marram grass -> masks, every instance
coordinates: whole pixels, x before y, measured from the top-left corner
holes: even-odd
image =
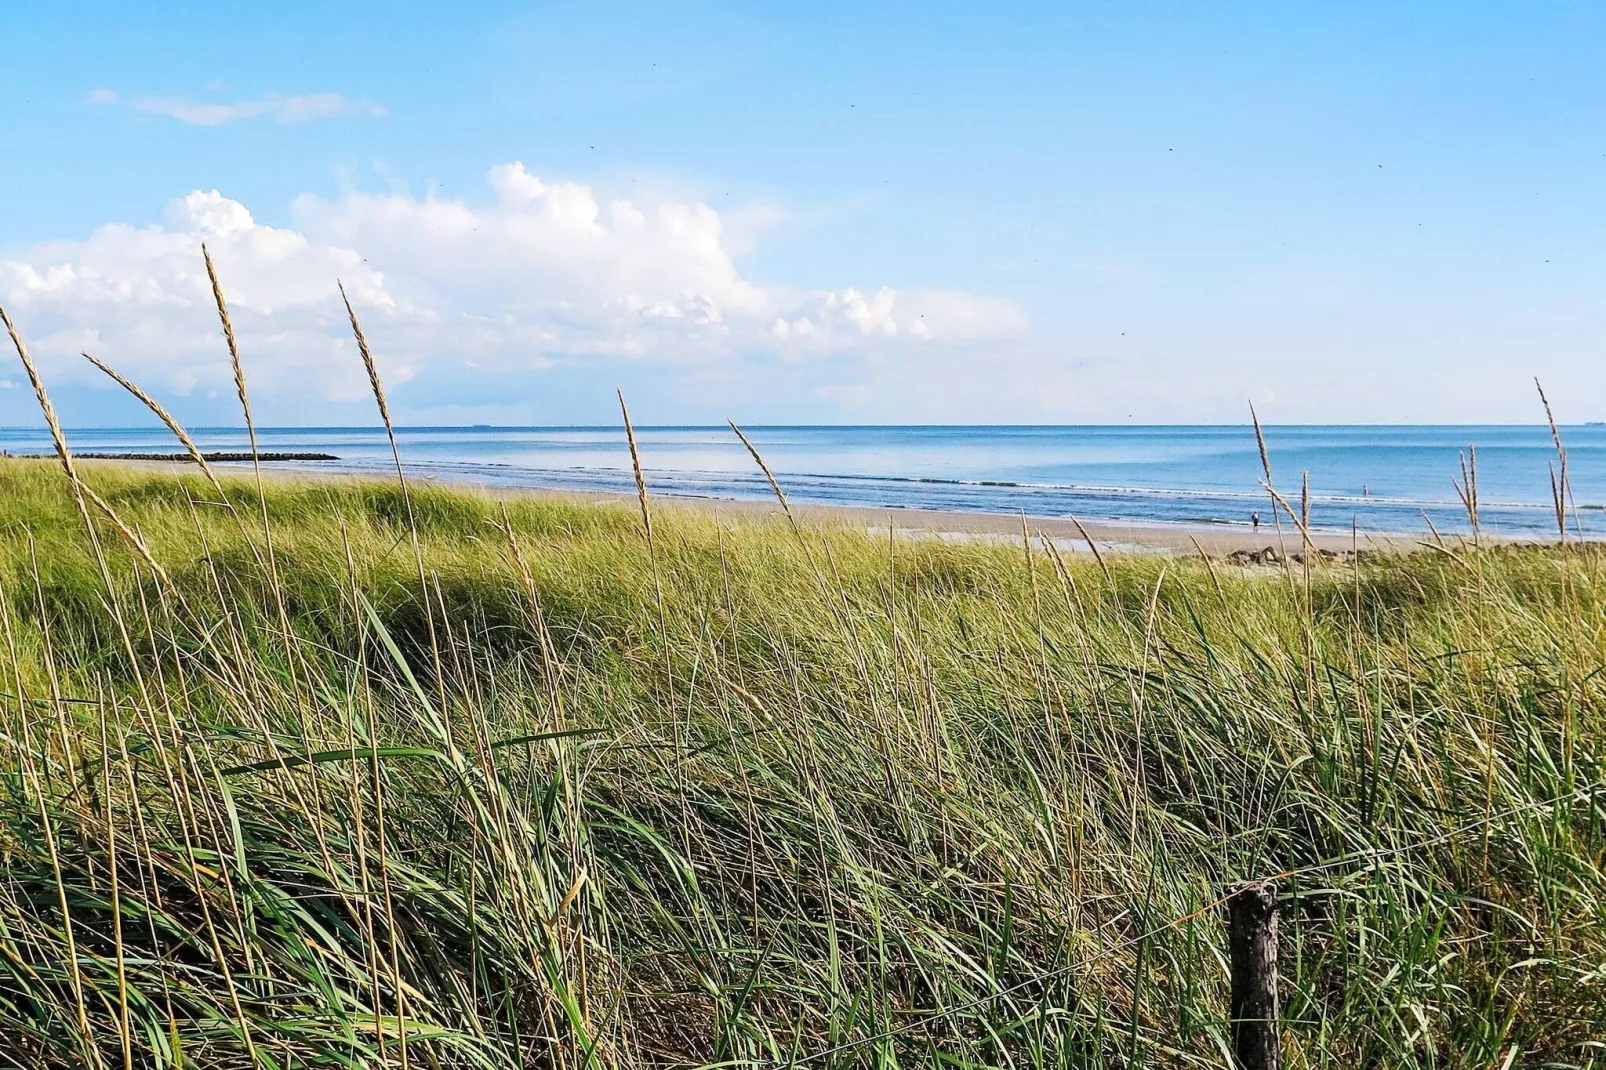
[[[1606,1065],[1606,634],[1606,562],[1594,548],[1449,547],[1305,573],[1146,557],[1091,559],[1042,545],[954,545],[804,523],[759,522],[655,502],[653,562],[636,509],[412,489],[423,586],[401,491],[376,481],[268,481],[263,511],[253,483],[164,476],[84,464],[83,476],[167,573],[164,579],[98,514],[92,542],[62,471],[40,460],[0,462],[0,1063],[22,1067],[1224,1066],[1229,1034],[1221,893],[1235,879],[1281,874],[1285,1066],[1501,1067]]]

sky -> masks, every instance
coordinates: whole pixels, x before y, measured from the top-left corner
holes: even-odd
[[[641,423],[1241,423],[1252,402],[1267,422],[1530,422],[1542,418],[1532,380],[1541,378],[1564,423],[1606,418],[1606,5],[1545,3],[1215,3],[897,4],[369,2],[214,5],[171,0],[163,4],[1,4],[0,300],[27,341],[69,426],[145,424],[150,418],[78,354],[87,351],[135,379],[191,424],[235,424],[240,418],[200,252],[209,246],[229,300],[258,421],[278,425],[373,424],[375,413],[337,289],[343,283],[371,341],[398,420],[413,424],[585,424],[614,422],[618,387]],[[0,425],[38,422],[20,362],[0,353]]]

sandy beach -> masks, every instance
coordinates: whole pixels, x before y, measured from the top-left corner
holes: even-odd
[[[1216,557],[1274,550],[1282,557],[1301,551],[1299,530],[1284,516],[1281,531],[1270,519],[1272,511],[1269,500],[1262,515],[1268,518],[1257,531],[1246,524],[1193,525],[1080,519],[1081,525],[1069,517],[1025,515],[1024,524],[1037,537],[1050,539],[1061,551],[1090,552],[1089,537],[1103,553],[1195,554],[1201,551]],[[793,513],[806,522],[892,533],[899,538],[935,538],[950,541],[1020,541],[1023,528],[1022,516],[946,510],[832,505],[790,502]],[[460,489],[497,498],[540,498],[605,507],[636,507],[635,496],[608,491],[587,492],[536,487],[491,486],[470,481],[443,481],[410,476],[416,483]],[[1316,550],[1339,554],[1353,550],[1409,550],[1432,538],[1424,533],[1379,533],[1312,530],[1311,541]],[[725,516],[757,518],[781,513],[776,501],[675,496],[658,493],[652,497],[656,507],[699,510]],[[367,481],[389,482],[393,476],[280,467],[265,463],[262,469],[265,478],[314,482]],[[193,466],[165,461],[80,460],[84,467],[115,466],[178,475],[195,473]],[[219,474],[250,475],[246,466],[216,465]]]

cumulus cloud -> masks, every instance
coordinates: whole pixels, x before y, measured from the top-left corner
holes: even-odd
[[[361,385],[355,374],[339,374],[343,344],[332,299],[334,278],[343,278],[354,299],[379,308],[391,303],[380,273],[369,268],[355,251],[315,241],[301,232],[260,224],[243,205],[212,192],[194,192],[171,203],[162,223],[140,228],[120,224],[104,225],[84,240],[42,243],[0,259],[0,299],[27,328],[32,349],[71,378],[78,370],[71,358],[87,349],[156,384],[182,392],[223,381],[218,365],[219,331],[200,248],[207,242],[225,274],[236,327],[252,349],[272,355],[261,371],[266,382],[311,381],[328,395],[357,394]]]
[[[189,125],[216,126],[247,119],[266,117],[280,124],[295,124],[326,118],[349,116],[384,116],[385,109],[367,100],[349,98],[334,92],[294,95],[268,94],[261,98],[230,102],[198,100],[175,96],[142,96],[126,100],[114,90],[102,88],[91,92],[87,98],[90,103],[104,106],[123,105],[138,113],[165,116]]]
[[[350,343],[334,281],[342,279],[395,384],[440,368],[516,391],[522,373],[603,358],[636,360],[695,377],[719,367],[735,382],[752,361],[866,366],[895,357],[929,362],[1023,337],[1028,327],[1018,304],[968,293],[851,287],[812,292],[765,285],[741,273],[721,214],[705,204],[675,199],[652,203],[605,197],[585,183],[549,180],[511,162],[490,169],[490,203],[370,192],[296,201],[290,227],[265,225],[244,205],[215,191],[191,193],[171,203],[163,222],[148,226],[106,225],[82,240],[43,243],[0,255],[0,296],[57,375],[81,375],[72,358],[86,348],[152,385],[183,392],[223,387],[227,373],[199,247],[205,241],[219,266],[255,385],[335,399],[360,397],[364,386]]]

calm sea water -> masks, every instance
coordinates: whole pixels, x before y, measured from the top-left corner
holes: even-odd
[[[1247,525],[1254,509],[1269,523],[1271,514],[1252,428],[1229,426],[1063,427],[767,427],[747,429],[791,497],[797,501],[890,508],[944,509],[1202,525]],[[1310,473],[1313,527],[1397,532],[1426,530],[1424,514],[1441,530],[1466,531],[1467,522],[1451,482],[1462,450],[1476,444],[1484,528],[1515,535],[1554,532],[1549,470],[1556,453],[1544,426],[1278,426],[1267,428],[1274,478],[1287,499],[1297,502],[1302,472]],[[627,491],[633,487],[626,441],[620,428],[453,428],[405,428],[399,434],[405,464],[418,477],[496,485]],[[676,496],[757,499],[771,494],[754,464],[728,428],[662,427],[637,431],[652,491]],[[390,466],[388,444],[379,429],[297,428],[261,431],[263,450],[323,451],[341,459],[297,467],[373,472]],[[1573,489],[1585,532],[1606,535],[1606,425],[1563,428]],[[159,429],[80,429],[69,434],[77,451],[173,451],[178,446]],[[49,451],[44,430],[0,429],[0,448],[15,453]],[[242,429],[198,429],[194,436],[205,450],[246,449]]]

